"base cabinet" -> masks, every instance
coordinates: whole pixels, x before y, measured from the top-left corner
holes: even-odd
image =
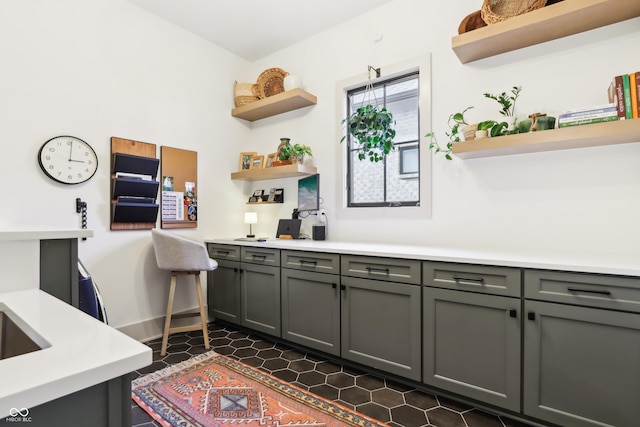
[[[640,315],[638,314],[526,300],[524,328],[524,414],[562,426],[605,426],[628,427],[637,426],[640,419],[640,325]]]
[[[421,380],[421,351],[420,347],[421,313],[421,286],[349,277],[341,277],[341,284],[341,333],[341,356],[346,359],[414,380]]]
[[[327,353],[338,356],[340,355],[340,292],[338,284],[340,279],[338,275],[302,271],[290,269],[282,269],[281,281],[282,285],[282,338]]]
[[[489,295],[425,287],[423,291],[423,383],[463,395],[516,412],[520,411],[521,326],[520,299]]]
[[[275,267],[247,264],[242,264],[241,287],[241,325],[262,332],[279,337],[281,336],[280,299],[280,269]]]
[[[207,291],[208,309],[210,317],[220,319],[234,323],[240,324],[241,297],[240,293],[241,289],[240,283],[241,275],[240,262],[234,261],[226,261],[221,259],[217,261],[218,263],[218,268],[207,273],[208,293]]]

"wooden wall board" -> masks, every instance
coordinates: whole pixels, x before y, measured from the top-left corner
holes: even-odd
[[[110,195],[113,194],[113,185],[115,177],[113,170],[113,154],[118,153],[129,154],[144,157],[156,158],[156,145],[154,144],[126,139],[117,137],[111,137],[111,172],[112,170]],[[111,230],[127,230],[152,229],[156,227],[156,222],[121,223],[113,223],[113,217],[116,201],[112,199],[111,206]]]

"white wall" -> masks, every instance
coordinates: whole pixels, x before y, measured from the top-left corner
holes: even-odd
[[[244,199],[229,181],[229,174],[236,169],[239,144],[248,133],[248,128],[231,117],[229,112],[233,102],[233,84],[239,69],[246,69],[246,63],[230,53],[172,25],[123,0],[33,0],[3,0],[0,4],[0,113],[2,126],[0,169],[4,193],[0,222],[11,225],[43,225],[80,228],[80,217],[75,211],[75,200],[78,196],[88,203],[88,227],[94,230],[95,236],[79,244],[80,257],[101,289],[112,325],[118,327],[160,316],[164,313],[169,277],[156,268],[149,231],[110,231],[110,138],[114,136],[157,144],[158,157],[162,145],[198,151],[199,228],[178,232],[194,238],[220,234],[233,227],[223,206],[241,205]],[[89,182],[75,186],[58,184],[43,176],[36,159],[40,146],[51,137],[68,134],[79,137],[92,145],[99,156],[99,171]],[[177,310],[193,305],[195,292],[177,294]],[[243,224],[237,223],[237,232],[243,231]]]
[[[0,221],[12,225],[80,226],[80,218],[75,212],[75,197],[81,197],[89,205],[89,225],[96,237],[80,243],[80,256],[103,292],[112,325],[119,327],[163,316],[168,276],[156,269],[148,231],[109,231],[110,136],[115,136],[158,144],[198,151],[199,228],[176,231],[198,239],[236,237],[246,232],[242,219],[246,199],[255,188],[285,187],[285,205],[260,206],[256,235],[273,236],[278,217],[288,217],[295,204],[295,179],[248,183],[229,180],[241,151],[274,152],[282,136],[312,146],[321,178],[322,194],[329,214],[331,239],[473,248],[524,254],[558,256],[581,263],[622,267],[638,265],[640,233],[640,144],[449,162],[439,157],[433,159],[433,217],[400,222],[363,218],[359,220],[337,220],[334,212],[339,129],[336,82],[365,72],[368,64],[382,67],[428,53],[432,54],[432,128],[443,140],[448,115],[473,104],[477,120],[497,116],[497,108],[481,94],[506,90],[516,84],[524,87],[516,110],[522,115],[541,110],[554,115],[564,109],[606,102],[606,88],[614,75],[640,69],[636,48],[640,42],[640,18],[464,65],[460,64],[449,45],[461,19],[481,5],[462,0],[438,3],[415,0],[398,0],[255,63],[250,64],[122,0],[3,0],[0,6],[0,115],[2,122],[0,173],[6,191]],[[251,123],[232,118],[233,81],[254,81],[263,69],[276,66],[303,77],[306,89],[319,97],[316,106]],[[50,182],[40,171],[35,157],[40,146],[51,136],[71,134],[92,144],[101,160],[98,174],[88,183],[69,187]],[[193,294],[179,295],[178,310],[193,304]],[[374,42],[376,32],[384,35],[381,42]]]
[[[462,0],[438,3],[415,0],[398,0],[253,64],[256,74],[267,67],[278,66],[303,78],[306,89],[318,96],[318,105],[300,115],[281,117],[254,127],[251,135],[253,148],[267,152],[281,134],[312,146],[321,178],[322,195],[327,203],[331,239],[473,248],[501,252],[563,257],[569,262],[591,265],[635,266],[640,255],[640,144],[592,148],[469,160],[433,158],[433,217],[410,221],[392,221],[367,218],[344,220],[335,217],[335,165],[336,153],[344,148],[338,143],[339,115],[336,111],[336,82],[366,72],[367,65],[384,66],[428,53],[432,53],[432,124],[442,144],[448,115],[473,104],[470,117],[477,120],[498,119],[498,104],[481,96],[485,92],[498,93],[522,84],[523,90],[516,109],[521,118],[539,110],[555,116],[564,109],[607,103],[606,90],[613,76],[640,69],[640,62],[635,54],[640,41],[640,18],[463,65],[451,50],[451,39],[463,17],[481,7]],[[382,41],[374,42],[377,32],[383,35]]]

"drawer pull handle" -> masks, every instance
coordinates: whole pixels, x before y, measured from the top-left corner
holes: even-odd
[[[517,317],[517,310],[515,309],[510,309],[509,312],[510,317],[515,318]]]
[[[235,273],[238,273],[239,271],[240,270],[236,267],[233,269]]]
[[[228,250],[216,250],[215,253],[218,254],[223,255],[227,255],[231,252]]]
[[[344,291],[346,290],[346,286],[342,284],[341,283],[340,288],[343,292]]]
[[[250,255],[255,259],[255,258],[266,259],[267,256],[264,254],[254,254]]]
[[[611,292],[606,290],[597,290],[585,289],[569,287],[568,290],[571,292],[589,293],[603,295],[611,295]]]
[[[314,267],[317,265],[317,261],[313,260],[309,260],[301,259],[300,258],[299,263],[301,266],[308,265]]]
[[[453,276],[452,278],[457,282],[463,281],[468,282],[476,282],[480,284],[484,284],[484,278],[482,277],[469,277]]]
[[[336,282],[332,283],[332,288],[335,289],[337,288],[337,284],[335,283]]]
[[[369,274],[380,274],[389,275],[389,268],[383,268],[369,267],[370,266],[366,267],[366,271],[367,270]]]
[[[535,320],[535,312],[528,312],[528,316],[527,314],[528,319],[532,321]]]

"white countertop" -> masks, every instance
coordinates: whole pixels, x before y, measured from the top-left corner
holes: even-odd
[[[73,229],[35,226],[20,226],[12,227],[6,224],[0,224],[0,241],[33,240],[58,239],[92,237],[94,231],[85,229]]]
[[[0,293],[0,303],[4,304],[47,341],[51,347],[0,361],[0,418],[7,417],[11,408],[30,408],[63,396],[123,375],[148,365],[152,362],[152,350],[144,345],[75,308],[40,290],[35,289]],[[44,238],[40,230],[38,238]]]
[[[422,246],[330,241],[268,239],[264,241],[245,241],[229,239],[211,239],[205,241],[211,243],[282,249],[299,250],[333,253],[424,260],[526,268],[554,270],[630,276],[640,276],[640,260],[637,267],[632,267],[621,265],[587,264],[578,259],[574,259],[569,255],[561,257],[555,256],[550,257],[542,255],[534,256],[494,252]]]

